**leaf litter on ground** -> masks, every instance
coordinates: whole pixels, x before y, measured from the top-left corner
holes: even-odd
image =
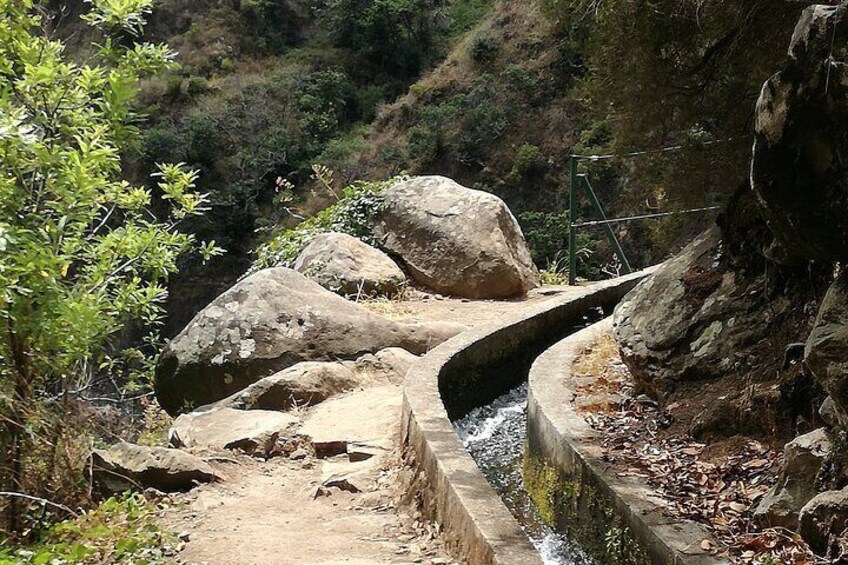
[[[615,398],[616,402],[579,410],[591,427],[600,433],[604,457],[621,477],[637,477],[652,489],[665,514],[673,519],[688,520],[704,525],[715,538],[701,541],[701,551],[713,554],[725,553],[732,562],[745,565],[774,563],[803,565],[821,562],[795,532],[780,528],[761,529],[754,524],[753,514],[759,502],[775,484],[778,466],[782,453],[749,438],[730,455],[715,461],[708,461],[704,456],[707,445],[687,436],[660,433],[671,425],[674,417],[644,395],[636,396],[629,372],[617,356],[617,350],[612,350],[613,354],[599,372],[597,360],[579,362],[574,371],[582,383],[575,388],[578,395],[602,393]],[[589,375],[596,376],[595,382],[586,382]],[[610,347],[601,347],[607,353]]]

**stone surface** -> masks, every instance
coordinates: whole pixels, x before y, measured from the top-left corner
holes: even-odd
[[[629,293],[616,309],[614,314],[615,334],[623,359],[641,390],[656,398],[663,398],[675,389],[679,381],[720,378],[733,369],[738,361],[737,354],[769,335],[771,322],[793,306],[786,296],[767,303],[761,297],[762,279],[743,276],[736,271],[719,268],[721,241],[720,230],[714,227],[697,238],[679,254],[659,267],[654,274]]]
[[[298,433],[311,439],[317,455],[324,457],[348,452],[349,445],[355,444],[361,448],[366,447],[387,450],[391,449],[392,439],[398,432],[397,428],[402,398],[400,387],[392,385],[371,388],[365,392],[355,392],[344,396],[331,399],[315,407],[310,413]]]
[[[831,444],[824,427],[796,438],[785,446],[783,459],[777,483],[763,499],[755,510],[754,517],[764,527],[782,527],[792,530],[797,530],[799,511],[817,494],[816,479],[825,459],[831,451]]]
[[[848,488],[837,491],[827,491],[819,494],[807,503],[800,512],[799,523],[799,532],[802,537],[809,545],[813,551],[820,555],[827,550],[829,537],[833,535],[838,536],[848,527]]]
[[[103,493],[109,495],[128,490],[150,488],[166,492],[188,490],[200,483],[211,482],[219,478],[208,464],[198,457],[180,450],[160,447],[148,447],[122,442],[107,449],[93,450],[91,457],[91,467],[93,481]]]
[[[356,375],[342,363],[322,362],[302,362],[271,376],[263,378],[237,393],[216,403],[215,406],[247,410],[261,410],[284,411],[294,407],[308,406],[320,403],[337,394],[356,388],[359,383]]]
[[[298,418],[287,413],[262,410],[238,410],[230,408],[206,407],[197,411],[179,416],[174,422],[169,434],[171,444],[175,447],[206,447],[210,448],[238,450],[254,456],[267,457],[272,454],[280,438],[284,438],[294,426],[299,423]]]
[[[752,183],[778,244],[769,251],[773,259],[789,264],[806,260],[840,260],[848,257],[848,172],[841,155],[848,152],[848,90],[848,28],[843,7],[817,5],[806,8],[795,29],[784,68],[764,84],[756,109],[756,132],[752,166]]]
[[[285,268],[271,268],[251,275],[220,296],[202,311],[163,350],[156,372],[155,389],[160,403],[165,410],[173,414],[217,401],[243,389],[260,379],[303,361],[334,361],[338,359],[354,359],[367,352],[374,352],[389,347],[399,347],[418,354],[423,353],[465,329],[463,325],[443,322],[403,323],[383,318],[329,291],[295,271]]]
[[[818,411],[819,415],[826,424],[832,428],[839,427],[846,428],[846,420],[837,408],[835,403],[832,397],[828,395],[822,403]]]
[[[388,348],[373,354],[367,354],[354,361],[344,362],[345,366],[355,372],[359,378],[366,382],[375,382],[386,381],[394,383],[402,383],[408,369],[420,358],[401,348]]]
[[[494,195],[466,188],[447,178],[435,176],[426,176],[400,181],[385,192],[385,208],[380,214],[375,229],[381,247],[401,259],[412,277],[421,285],[441,293],[470,298],[500,298],[522,295],[538,285],[539,278],[518,223],[504,203]]]
[[[344,296],[390,296],[396,294],[406,283],[406,277],[399,267],[388,255],[352,236],[340,233],[326,233],[315,236],[301,252],[294,265],[294,269],[328,289]]]
[[[837,420],[847,421],[848,411],[848,273],[843,272],[829,288],[819,309],[813,329],[807,341],[805,351],[805,363],[818,381],[830,396]]]
[[[321,475],[321,485],[330,488],[336,488],[350,492],[366,492],[374,489],[379,475],[379,466],[383,459],[379,458],[370,458],[354,462],[346,461],[326,461],[322,463]]]

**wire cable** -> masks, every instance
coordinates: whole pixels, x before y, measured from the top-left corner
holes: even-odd
[[[637,215],[626,217],[577,223],[571,224],[574,228],[594,226],[637,220],[656,218],[684,214],[697,213],[718,210],[721,206],[706,207],[675,211],[656,213]]]

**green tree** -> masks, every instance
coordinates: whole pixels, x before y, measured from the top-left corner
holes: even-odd
[[[179,256],[196,250],[207,258],[220,252],[213,243],[201,244],[178,228],[183,219],[204,212],[206,197],[193,190],[196,174],[177,165],[159,165],[156,191],[122,181],[121,152],[139,136],[133,104],[139,80],[170,65],[172,56],[165,46],[137,41],[153,0],[91,0],[85,20],[102,34],[102,42],[84,65],[68,60],[62,42],[51,37],[39,2],[32,0],[0,0],[0,273],[0,487],[41,497],[52,495],[58,443],[68,436],[63,424],[70,403],[97,389],[105,373],[126,392],[142,385],[152,360],[138,351],[119,347],[121,335],[130,323],[143,325],[154,338],[169,275],[176,271]],[[13,497],[5,501],[8,531],[22,528],[20,499]]]
[[[437,0],[332,0],[328,6],[331,34],[337,46],[350,49],[365,56],[380,73],[393,77],[409,77],[417,75],[433,58],[437,47],[433,21],[436,7],[442,3]]]

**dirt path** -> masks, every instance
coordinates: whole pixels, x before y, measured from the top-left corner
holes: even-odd
[[[412,509],[398,506],[408,472],[397,457],[402,383],[397,379],[375,380],[361,390],[327,401],[301,413],[305,427],[322,430],[328,438],[343,437],[361,447],[368,460],[352,463],[350,454],[321,458],[300,449],[292,458],[278,457],[265,462],[230,453],[204,454],[225,479],[219,483],[202,486],[176,498],[178,504],[164,516],[164,525],[188,541],[174,562],[196,565],[260,565],[401,564],[418,563],[434,565],[454,564],[444,549],[436,526],[420,519]],[[399,319],[459,321],[472,327],[495,323],[533,304],[574,290],[550,287],[535,291],[522,301],[469,301],[445,298],[413,292],[401,301],[367,302],[368,309]]]

